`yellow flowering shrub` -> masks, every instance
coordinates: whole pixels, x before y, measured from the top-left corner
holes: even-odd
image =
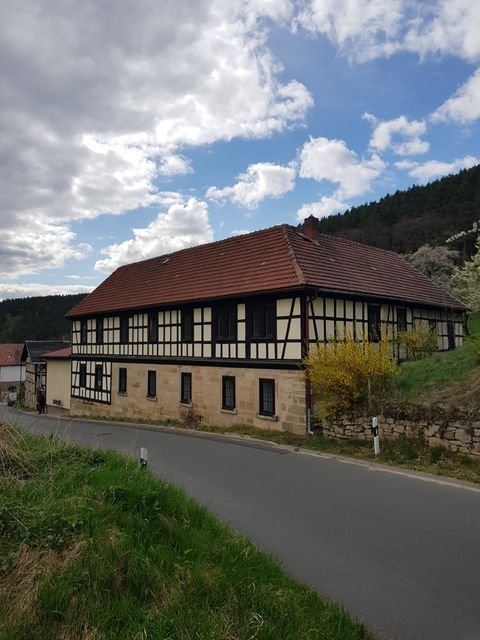
[[[326,344],[319,344],[311,348],[308,356],[305,361],[306,371],[311,383],[313,392],[320,400],[320,411],[318,417],[322,419],[339,413],[362,409],[367,411],[374,401],[379,399],[385,392],[398,370],[396,360],[390,356],[389,342],[386,338],[377,343],[371,343],[367,341],[357,341],[348,333],[342,341],[331,340]]]
[[[438,348],[437,343],[437,337],[434,331],[427,327],[418,327],[411,331],[399,331],[397,338],[397,342],[400,347],[404,349],[406,360],[419,360],[436,352]]]

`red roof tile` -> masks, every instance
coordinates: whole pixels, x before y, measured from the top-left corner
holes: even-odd
[[[0,344],[0,366],[17,366],[23,363],[21,359],[24,347],[24,344]]]
[[[464,309],[463,305],[412,267],[397,254],[340,238],[320,234],[314,241],[289,224],[275,227],[180,251],[167,255],[120,267],[66,315],[72,318],[96,313],[136,309],[206,300],[312,287],[319,290],[365,295],[381,298],[397,299],[429,305]]]
[[[47,359],[69,359],[71,356],[71,346],[42,354],[42,358]]]

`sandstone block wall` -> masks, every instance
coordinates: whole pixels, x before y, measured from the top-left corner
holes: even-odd
[[[302,370],[253,369],[221,367],[113,363],[112,368],[112,381],[111,404],[93,402],[76,398],[71,398],[71,415],[84,415],[154,420],[175,419],[197,419],[206,423],[230,426],[237,424],[251,425],[261,429],[276,430],[304,434],[306,429],[305,380]],[[259,378],[275,379],[275,417],[259,416]],[[234,376],[236,383],[236,408],[232,411],[222,410],[222,376]],[[192,404],[187,405],[180,403],[180,387],[181,373],[192,373]],[[156,370],[157,394],[155,398],[147,398],[147,373]],[[119,367],[127,367],[127,394],[118,393]]]
[[[380,439],[391,440],[401,437],[414,438],[422,438],[429,447],[441,446],[450,451],[475,456],[480,456],[480,421],[450,421],[446,422],[421,420],[417,421],[409,419],[399,419],[379,417],[378,422]],[[328,437],[343,439],[353,438],[363,440],[371,440],[371,419],[364,417],[341,417],[334,420],[323,421],[320,428],[322,433]]]

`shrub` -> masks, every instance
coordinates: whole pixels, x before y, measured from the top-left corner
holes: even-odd
[[[314,392],[318,393],[321,403],[318,418],[324,418],[355,409],[370,409],[373,402],[380,400],[389,386],[398,369],[396,362],[390,355],[389,343],[386,338],[377,344],[364,341],[357,341],[348,333],[343,340],[338,342],[331,340],[325,345],[319,344],[312,348],[305,362],[307,374],[312,384]]]
[[[405,350],[406,360],[419,360],[436,352],[438,348],[437,343],[437,337],[435,332],[429,328],[425,327],[426,328],[421,327],[410,331],[399,331],[396,341],[399,346]]]

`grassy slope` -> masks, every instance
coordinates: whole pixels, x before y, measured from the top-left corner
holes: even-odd
[[[1,425],[0,430],[0,640],[61,640],[139,639],[185,640],[298,639],[352,640],[371,638],[360,625],[352,621],[338,606],[320,600],[315,593],[286,576],[276,563],[243,537],[227,528],[178,490],[139,468],[137,464],[111,452],[96,452],[69,446],[55,439],[33,439]]]
[[[480,381],[480,314],[472,314],[468,325],[470,336],[466,339],[463,347],[449,352],[439,353],[419,361],[403,363],[401,367],[401,374],[398,380],[398,387],[400,394],[400,400],[414,401],[418,399],[435,401],[441,401],[447,404],[452,403],[457,403],[460,398],[469,405],[480,402],[477,392],[477,381]],[[470,387],[472,392],[468,393]]]

